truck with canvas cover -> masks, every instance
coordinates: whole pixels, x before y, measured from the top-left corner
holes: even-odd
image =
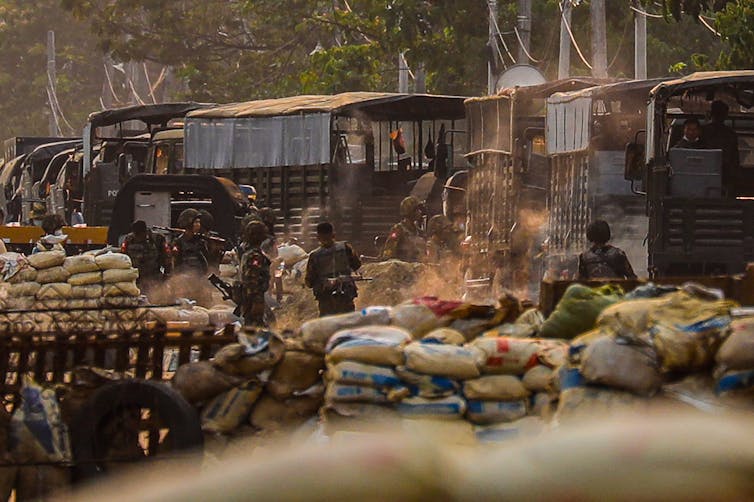
[[[649,220],[648,261],[650,276],[699,276],[743,273],[748,262],[754,261],[754,125],[754,71],[696,72],[680,79],[660,83],[651,90],[646,116],[646,142],[634,142],[627,146],[625,177],[633,183],[643,185]],[[684,136],[683,125],[690,118],[702,123],[701,148],[679,148],[678,141]],[[733,138],[727,142],[720,142],[721,137]]]
[[[153,132],[173,126],[189,112],[207,105],[189,102],[131,106],[123,108],[106,110],[90,114],[83,135],[83,153],[81,163],[81,173],[77,178],[83,181],[84,218],[89,225],[107,225],[111,217],[113,204],[119,189],[131,176],[147,172],[147,161]]]
[[[578,255],[589,247],[585,232],[592,219],[606,220],[612,228],[613,243],[624,250],[638,275],[646,275],[646,253],[644,243],[647,232],[647,222],[643,199],[635,194],[631,184],[624,179],[623,172],[626,145],[642,135],[646,118],[646,104],[650,90],[663,79],[627,81],[597,86],[580,91],[554,94],[547,100],[546,149],[551,172],[550,187],[547,193],[548,219],[545,258],[545,277],[553,279],[573,279],[578,274]]]
[[[273,208],[282,220],[279,230],[287,236],[298,238],[307,245],[315,244],[315,226],[320,219],[327,219],[334,224],[339,237],[351,241],[361,253],[373,254],[373,236],[387,233],[392,224],[399,220],[399,203],[410,191],[411,183],[433,169],[440,179],[464,161],[459,154],[464,145],[452,132],[464,129],[463,97],[365,92],[350,92],[336,95],[312,95],[254,101],[194,111],[188,114],[185,125],[185,157],[184,172],[223,176],[256,188],[259,205]]]
[[[498,268],[505,276],[500,280],[518,290],[535,289],[541,274],[530,258],[536,254],[537,235],[545,219],[547,194],[549,189],[549,171],[544,149],[545,135],[545,101],[552,93],[582,89],[596,85],[600,80],[588,79],[568,79],[535,86],[503,89],[495,96],[468,99],[465,103],[469,133],[469,152],[466,156],[472,166],[469,170],[466,192],[468,220],[466,232],[471,254],[476,257],[466,273],[467,287],[487,291]]]

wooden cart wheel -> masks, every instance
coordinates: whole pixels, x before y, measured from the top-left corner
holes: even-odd
[[[196,410],[177,392],[165,383],[141,380],[125,380],[108,384],[97,390],[81,409],[74,420],[70,430],[74,462],[74,480],[79,481],[115,471],[121,466],[161,457],[166,458],[201,450],[203,443],[200,419]]]

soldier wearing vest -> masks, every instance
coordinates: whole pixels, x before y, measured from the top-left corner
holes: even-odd
[[[312,289],[319,305],[320,316],[325,316],[355,311],[354,300],[357,296],[357,287],[351,275],[361,267],[360,260],[350,245],[345,242],[336,242],[332,224],[324,222],[317,225],[317,236],[321,246],[310,254],[305,275],[305,284]]]
[[[421,217],[422,213],[421,203],[414,195],[404,198],[400,205],[401,221],[392,227],[383,250],[382,258],[387,259],[396,259],[408,262],[417,262],[425,255],[426,249],[426,244],[424,239],[417,224]]]
[[[245,228],[244,244],[245,249],[240,260],[241,298],[237,300],[240,304],[245,325],[251,325],[264,326],[265,294],[270,286],[270,268],[271,262],[263,252],[261,246],[268,236],[267,228],[262,222],[252,221]]]
[[[596,220],[587,227],[587,238],[592,245],[589,249],[579,255],[579,263],[578,280],[609,279],[635,279],[636,275],[624,251],[614,246],[607,244],[611,237],[611,232],[608,223],[602,220]]]
[[[176,271],[181,273],[192,272],[201,274],[205,274],[208,269],[208,256],[209,254],[206,243],[201,234],[202,230],[201,217],[198,211],[191,209],[185,209],[178,218],[178,225],[186,231],[173,242],[173,247],[172,251],[175,261],[174,266]]]
[[[139,270],[138,284],[142,287],[159,282],[166,275],[170,273],[170,256],[166,240],[162,235],[151,232],[144,221],[138,220],[132,224],[132,232],[126,235],[121,247],[121,251],[130,257],[134,268]]]

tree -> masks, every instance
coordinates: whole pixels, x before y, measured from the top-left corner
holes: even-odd
[[[66,135],[80,135],[87,113],[99,108],[98,99],[102,82],[101,58],[96,52],[96,39],[89,34],[84,24],[78,22],[68,13],[60,8],[58,0],[0,0],[0,115],[3,119],[0,123],[0,139],[18,135],[47,135],[50,109],[47,103],[46,46],[47,30],[54,30],[56,35],[57,57],[57,98],[64,115],[61,119],[61,128]]]

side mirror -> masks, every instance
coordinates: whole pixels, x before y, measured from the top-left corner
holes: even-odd
[[[638,181],[642,180],[644,171],[644,145],[636,143],[630,143],[626,145],[625,152],[624,179],[630,181]]]

